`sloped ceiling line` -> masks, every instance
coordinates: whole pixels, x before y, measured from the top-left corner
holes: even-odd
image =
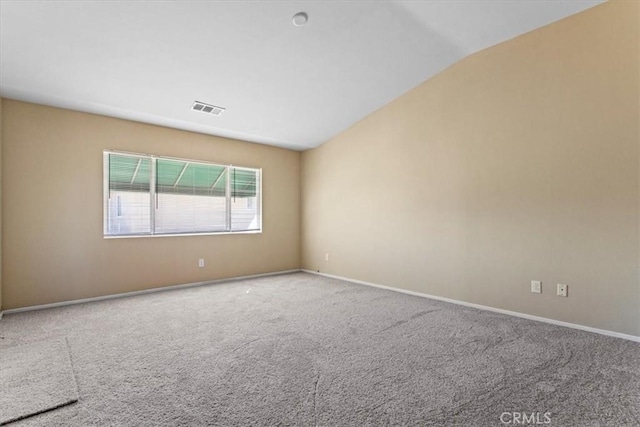
[[[437,1],[256,1],[70,2],[0,0],[0,96],[4,97],[299,150],[316,147],[465,56],[599,4],[601,0]],[[192,111],[191,106],[196,99],[226,108],[225,114],[217,117]],[[310,16],[306,26],[295,27],[291,21],[294,14],[302,10]]]

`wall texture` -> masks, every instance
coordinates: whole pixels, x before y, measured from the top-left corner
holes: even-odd
[[[7,309],[112,294],[164,286],[300,268],[300,153],[282,149],[26,103],[5,99],[3,109],[3,260],[2,282],[3,306]],[[263,234],[103,239],[103,173],[102,154],[103,148],[233,164],[263,169]],[[198,258],[205,258],[206,268],[197,268]]]
[[[302,154],[303,267],[361,280],[640,336],[639,193],[639,15],[639,2],[610,2],[489,49],[461,61],[370,116],[321,147]],[[569,298],[555,297],[556,283],[569,284]],[[543,294],[530,294],[531,279],[543,281]]]

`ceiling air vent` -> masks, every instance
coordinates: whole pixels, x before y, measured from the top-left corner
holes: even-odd
[[[220,107],[204,103],[197,101],[196,100],[192,106],[192,110],[210,114],[217,116],[220,116],[225,110],[225,108]]]

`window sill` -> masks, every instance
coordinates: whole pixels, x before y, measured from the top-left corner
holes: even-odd
[[[201,236],[231,235],[261,234],[263,230],[251,230],[249,231],[231,231],[203,233],[186,233],[164,234],[149,234],[127,235],[103,235],[103,239],[107,240],[114,239],[142,238],[171,237]]]

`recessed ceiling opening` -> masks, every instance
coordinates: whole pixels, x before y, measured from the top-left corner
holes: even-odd
[[[192,106],[192,110],[210,114],[217,116],[220,116],[226,109],[222,107],[212,105],[203,103],[196,100]]]

